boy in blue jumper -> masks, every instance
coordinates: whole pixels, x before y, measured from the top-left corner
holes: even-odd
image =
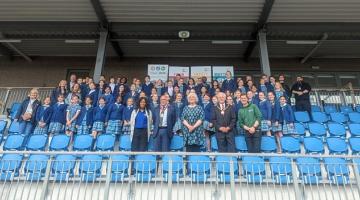
[[[90,134],[90,130],[91,130],[93,122],[93,112],[92,101],[91,97],[86,97],[85,100],[85,104],[81,109],[80,115],[78,117],[76,121],[77,134]]]

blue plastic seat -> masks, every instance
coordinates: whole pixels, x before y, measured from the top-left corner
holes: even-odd
[[[44,177],[46,169],[48,163],[49,157],[48,155],[43,155],[38,154],[34,155],[30,155],[27,161],[26,162],[25,168],[26,178],[29,181],[37,181],[41,180],[42,177]]]
[[[155,175],[156,173],[156,156],[152,155],[136,155],[135,158],[134,162],[134,166],[136,181],[141,182],[150,182]]]
[[[3,135],[7,126],[7,121],[0,120],[0,134],[2,134]]]
[[[127,135],[121,135],[119,138],[119,150],[124,151],[130,151],[131,149],[131,144],[130,135],[126,134]]]
[[[57,155],[55,158],[55,159],[52,164],[51,172],[52,176],[54,176],[56,181],[65,182],[69,180],[69,178],[74,176],[74,170],[76,162],[76,157],[73,155]]]
[[[352,137],[360,137],[360,124],[350,124],[348,125],[349,129],[350,132]]]
[[[339,137],[345,137],[346,135],[346,130],[344,126],[344,125],[337,123],[328,123],[328,125],[330,136]]]
[[[129,156],[125,155],[112,155],[111,157],[112,161],[111,176],[111,181],[114,182],[120,182],[124,181],[124,178],[128,177],[129,160]]]
[[[49,148],[52,151],[67,151],[70,141],[70,136],[69,136],[65,134],[57,134],[52,137]]]
[[[355,110],[356,112],[360,112],[360,105],[356,105]]]
[[[348,114],[355,111],[353,109],[351,106],[346,106],[342,105],[341,107],[340,105],[340,112],[345,113],[343,114]]]
[[[300,153],[301,151],[300,142],[298,138],[296,138],[289,136],[285,136],[280,138],[282,151],[284,153]]]
[[[214,135],[212,136],[211,137],[211,150],[215,152],[219,151],[218,150],[218,147],[217,140],[215,135]]]
[[[356,138],[352,137],[354,138],[349,138],[349,145],[352,151],[352,154],[360,154],[360,138],[358,137]]]
[[[35,135],[31,135],[28,139],[26,146],[26,150],[33,151],[45,151],[45,148],[48,142],[48,136],[46,135],[41,134],[37,134]]]
[[[16,135],[8,135],[5,141],[3,148],[3,150],[24,150],[24,143],[25,137],[23,135],[19,135],[15,134]]]
[[[262,137],[261,138],[261,151],[267,153],[269,153],[276,152],[277,148],[275,138],[272,136],[264,136]]]
[[[348,148],[345,139],[344,139],[337,137],[330,137],[326,139],[330,155],[331,154],[347,154],[348,152]]]
[[[273,181],[278,184],[287,184],[292,182],[292,172],[291,161],[289,158],[285,157],[271,157],[269,160],[272,177]]]
[[[230,163],[231,159],[233,163],[233,168],[234,178],[238,178],[239,167],[238,165],[237,158],[232,156],[216,156],[215,160],[216,162],[216,166],[217,176],[221,183],[230,183],[231,179],[231,172],[230,167],[231,167]]]
[[[349,177],[350,173],[346,160],[342,158],[324,158],[324,160],[325,168],[328,174],[328,179],[334,184],[348,184],[349,182]]]
[[[244,177],[245,177],[248,183],[254,183],[259,184],[257,183],[262,183],[265,177],[266,170],[265,166],[265,162],[263,158],[254,156],[246,156],[242,158],[242,173]]]
[[[308,112],[304,111],[296,111],[298,112],[294,112],[295,119],[297,122],[306,123],[310,121],[310,118]]]
[[[245,139],[246,138],[242,135],[238,135],[240,136],[236,136],[235,139],[235,147],[238,152],[246,152],[248,151]]]
[[[96,181],[97,178],[100,177],[101,173],[102,163],[102,156],[98,155],[84,155],[80,161],[79,169],[79,173],[81,177],[82,181],[88,182],[92,182]]]
[[[323,154],[324,152],[324,147],[321,139],[316,137],[308,137],[304,138],[304,146],[306,153],[311,154]]]
[[[170,181],[169,173],[170,171],[170,160],[171,162],[171,168],[172,176],[171,181],[175,182],[179,182],[181,177],[183,177],[183,169],[184,165],[183,158],[180,156],[175,156],[177,155],[171,156],[166,155],[162,157],[162,164],[163,176],[166,181]]]
[[[335,112],[337,112],[337,109],[335,105],[325,105],[324,108],[325,113],[328,114]]]
[[[340,123],[342,124],[347,122],[348,121],[346,116],[342,113],[338,112],[333,112],[335,113],[330,113],[330,117],[333,122]]]
[[[8,133],[11,134],[18,134],[19,132],[19,122],[17,121],[12,121],[8,130]]]
[[[14,120],[17,113],[21,106],[21,103],[17,102],[14,102],[11,107],[9,111],[9,116],[11,120]]]
[[[326,136],[327,131],[326,130],[325,126],[323,124],[312,122],[314,123],[310,123],[308,124],[309,128],[309,131],[311,136],[322,137]]]
[[[300,177],[304,184],[318,184],[322,179],[321,166],[319,161],[317,158],[305,157],[301,157],[296,159],[296,163],[298,168],[299,174]]]
[[[349,121],[352,123],[360,123],[360,113],[356,112],[353,112],[348,114],[349,118]]]
[[[311,111],[314,112],[321,112],[321,110],[320,106],[316,105],[311,105]]]
[[[182,151],[184,146],[184,140],[182,136],[178,135],[174,135],[171,140],[170,146],[170,150],[173,151]]]
[[[187,166],[188,172],[193,182],[198,182],[196,183],[203,182],[201,183],[207,182],[207,180],[210,176],[210,165],[211,167],[210,158],[207,156],[189,156]]]
[[[79,134],[74,137],[73,150],[76,151],[88,151],[92,150],[93,144],[93,137],[91,135],[83,134]]]
[[[321,123],[325,123],[329,120],[327,115],[325,114],[327,113],[321,112],[312,112],[312,118],[314,122]]]
[[[12,178],[19,176],[19,170],[21,167],[22,162],[23,158],[23,155],[17,154],[4,154],[1,159],[0,162],[0,180],[3,181],[10,181],[14,179]]]
[[[115,141],[115,135],[109,134],[102,134],[98,136],[96,140],[95,149],[99,151],[114,151]]]
[[[305,129],[306,131],[304,124],[303,124],[296,122],[294,124],[296,133],[295,135],[302,137],[306,136],[305,135]]]

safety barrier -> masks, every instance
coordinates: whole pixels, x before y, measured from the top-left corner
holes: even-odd
[[[359,176],[360,156],[330,155],[332,156],[317,155],[287,154],[209,153],[204,152],[200,153],[172,152],[162,153],[154,152],[40,152],[5,151],[1,153],[2,157],[0,161],[0,193],[1,199],[152,199],[156,200],[165,199],[233,199],[326,199],[336,200],[341,199],[353,200],[360,199],[360,180]]]

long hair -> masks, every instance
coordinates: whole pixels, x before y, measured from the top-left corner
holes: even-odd
[[[136,108],[139,109],[140,109],[140,103],[143,99],[145,102],[145,110],[149,111],[150,107],[148,100],[146,97],[140,97],[138,101],[136,103]]]

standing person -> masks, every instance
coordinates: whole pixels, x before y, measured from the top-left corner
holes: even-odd
[[[211,84],[211,89],[210,87],[209,92],[211,96],[211,97],[215,96],[215,92],[218,87],[219,89],[219,82],[217,80],[213,80]]]
[[[136,107],[137,108],[132,111],[130,121],[130,137],[132,141],[131,144],[131,150],[134,151],[144,152],[147,151],[149,137],[150,137],[152,122],[153,121],[149,103],[148,104],[147,98],[141,97],[138,102]]]
[[[240,79],[237,84],[237,90],[239,90],[241,94],[246,94],[247,90],[248,91],[247,87],[245,87],[244,82],[242,79]]]
[[[225,103],[226,99],[226,95],[225,94],[221,92],[221,93],[217,94],[218,103],[214,109],[214,112],[212,116],[212,123],[214,124],[216,133],[216,137],[219,150],[219,152],[235,152],[235,145],[234,132],[236,120],[236,115],[234,111],[233,106]]]
[[[49,133],[52,134],[59,134],[64,132],[64,130],[66,122],[66,114],[67,104],[65,104],[64,99],[64,95],[60,94],[59,94],[58,98],[57,96],[58,102],[54,105],[52,106],[53,112],[50,122],[49,129]]]
[[[259,109],[262,115],[261,126],[261,130],[262,132],[266,132],[267,136],[271,136],[271,126],[272,108],[271,104],[266,98],[265,93],[261,91],[260,93],[259,91]]]
[[[82,94],[80,86],[78,83],[77,83],[73,84],[73,85],[70,92],[68,94],[65,100],[66,105],[67,104],[70,104],[71,102],[72,97],[76,95],[77,96],[79,97],[79,102],[80,104],[82,99],[81,96]]]
[[[148,74],[146,77],[145,75],[144,81],[146,81],[142,84],[141,88],[144,93],[145,91],[146,96],[149,98],[151,94],[151,91],[154,86],[153,83],[150,82],[150,77]]]
[[[173,135],[173,130],[176,120],[176,112],[174,107],[170,105],[168,100],[166,96],[165,97],[164,95],[160,97],[160,105],[155,109],[153,114],[154,120],[153,127],[154,125],[153,134],[155,150],[155,151],[164,152],[165,152],[169,151],[170,143],[171,139]]]
[[[92,83],[92,81],[89,85],[89,91],[87,95],[87,96],[91,98],[93,105],[91,106],[96,107],[97,103],[98,95],[97,89],[95,83]]]
[[[136,88],[135,84],[133,84],[130,86],[130,90],[125,96],[125,101],[126,103],[128,99],[131,98],[134,100],[135,103],[137,101],[139,97],[139,93],[136,92]]]
[[[92,100],[90,97],[86,97],[85,99],[85,103],[83,107],[82,106],[80,114],[78,117],[76,122],[77,134],[90,134],[90,130],[92,129],[93,119],[93,111],[94,109],[92,105]]]
[[[202,104],[204,111],[204,117],[205,115],[204,122],[204,130],[206,141],[206,147],[208,152],[212,151],[211,150],[211,142],[210,137],[215,131],[214,124],[213,126],[212,119],[212,114],[214,109],[214,105],[210,102],[210,95],[207,93],[205,93],[202,98]]]
[[[104,91],[104,95],[103,93],[100,97],[103,97],[105,100],[107,105],[109,105],[113,103],[114,102],[114,98],[112,94],[111,93],[111,88],[110,86],[106,86]]]
[[[284,74],[280,74],[278,79],[286,93],[287,96],[290,97],[291,97],[291,90],[289,86],[285,83],[285,76]],[[289,100],[288,103],[290,103]]]
[[[162,95],[166,93],[169,94],[170,97],[173,97],[174,93],[174,90],[173,83],[170,79],[168,82],[167,80],[167,86],[163,88]]]
[[[179,90],[182,95],[184,95],[188,87],[187,86],[184,82],[184,79],[182,78],[180,78],[176,85],[177,86],[179,87]]]
[[[51,101],[49,96],[44,99],[44,104],[37,109],[36,116],[36,121],[37,125],[36,126],[33,134],[48,134],[48,125],[49,125],[52,114],[53,111],[51,106],[50,105]]]
[[[151,98],[150,107],[152,111],[156,109],[159,105],[159,97],[156,95],[152,95]]]
[[[224,74],[226,75],[226,79],[222,82],[222,86],[221,88],[222,92],[224,92],[228,90],[232,92],[232,93],[235,92],[235,91],[237,87],[235,82],[232,77],[232,75],[230,71],[228,71]]]
[[[115,94],[118,90],[118,86],[115,82],[115,78],[114,77],[110,77],[108,86],[111,88],[111,92],[114,96],[114,92]]]
[[[182,128],[182,123],[180,118],[181,118],[182,113],[183,109],[185,106],[185,104],[183,100],[183,95],[180,93],[179,92],[176,96],[174,103],[173,101],[173,106],[175,109],[176,118],[176,122],[174,126],[173,131],[174,133],[179,134],[181,132]]]
[[[257,96],[255,96],[253,91],[249,90],[246,94],[249,102],[257,106],[259,105],[259,98],[258,100]]]
[[[189,152],[200,152],[201,148],[204,144],[205,140],[204,132],[202,122],[203,124],[204,118],[204,112],[201,106],[198,105],[198,97],[195,92],[192,92],[187,96],[188,104],[183,110],[181,118],[183,126],[182,125],[182,130],[184,138],[184,143],[186,147],[186,151]]]
[[[302,75],[297,77],[297,82],[292,86],[291,91],[295,96],[295,105],[296,111],[307,111],[310,117],[311,115],[311,110],[310,97],[311,87],[308,83],[304,82]]]
[[[67,87],[67,83],[66,80],[61,80],[59,83],[58,87],[53,90],[51,94],[51,105],[52,105],[56,104],[58,96],[61,94],[62,95],[65,97],[67,96],[68,91]]]
[[[71,74],[70,77],[70,79],[67,85],[67,88],[73,88],[74,84],[78,83],[77,82],[77,76],[75,74]]]
[[[35,120],[37,110],[41,104],[39,100],[37,100],[38,96],[38,90],[34,88],[30,91],[29,95],[22,103],[15,117],[15,121],[19,121],[19,134],[27,136],[32,133],[35,123],[36,118]]]
[[[261,113],[257,106],[253,104],[250,102],[245,94],[242,94],[240,98],[241,99],[242,107],[239,111],[238,116],[238,120],[239,126],[243,128],[245,132],[245,139],[249,153],[259,153],[261,148],[261,133],[256,129],[259,127],[261,119],[262,118]]]
[[[279,101],[279,100],[281,96],[285,96],[287,98],[285,90],[283,89],[281,84],[279,83],[281,82],[277,82],[276,81],[275,86],[273,91],[275,95],[277,101]]]
[[[106,133],[116,135],[116,136],[120,135],[121,131],[122,131],[123,119],[123,113],[124,107],[121,102],[122,102],[122,100],[121,96],[118,96],[115,103],[110,104],[108,110],[106,118],[106,120],[105,120],[107,125],[106,129]]]
[[[134,100],[131,98],[130,97],[127,101],[126,106],[123,110],[123,126],[122,130],[123,134],[130,134],[130,121],[131,115],[134,109]]]
[[[98,106],[94,108],[93,115],[93,120],[92,135],[94,139],[100,134],[104,132],[105,130],[105,122],[108,109],[105,99],[102,97],[100,97],[98,101]]]
[[[72,104],[68,105],[66,112],[66,134],[72,137],[74,132],[76,132],[76,121],[81,111],[81,107],[79,104],[79,97],[75,95],[71,98],[71,103]]]

